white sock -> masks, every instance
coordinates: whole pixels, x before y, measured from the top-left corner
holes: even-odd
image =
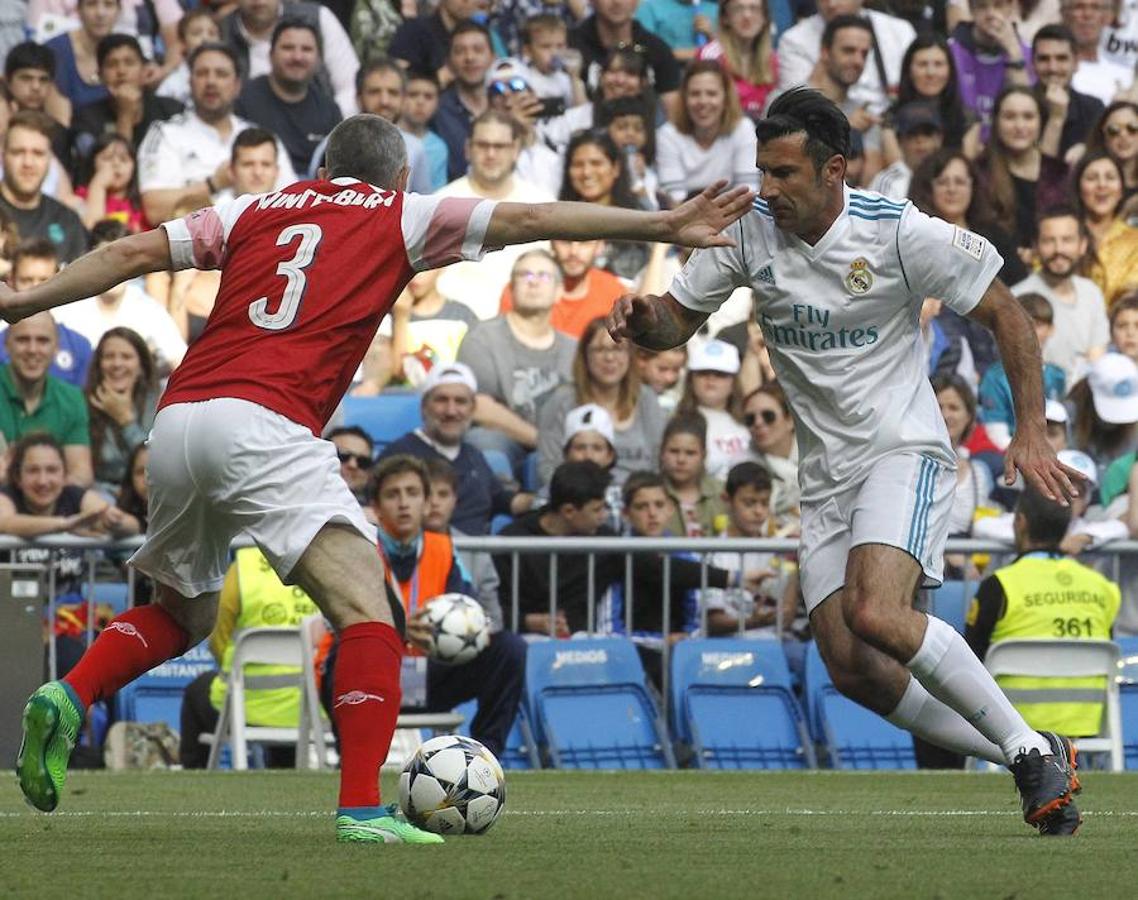
[[[1051,754],[1050,744],[1036,731],[1031,729],[1003,693],[960,634],[942,620],[928,615],[928,624],[921,647],[907,665],[915,678],[936,698],[960,714],[964,719],[1003,751],[1005,764],[1011,764],[1020,753],[1036,748],[1043,754]]]
[[[1001,748],[986,738],[956,712],[932,696],[916,678],[910,678],[907,688],[896,708],[885,718],[892,723],[931,743],[958,754],[979,758],[1001,765],[1005,764],[1005,755]]]

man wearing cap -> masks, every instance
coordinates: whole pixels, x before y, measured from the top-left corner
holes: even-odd
[[[538,137],[536,126],[544,105],[530,84],[528,69],[513,60],[496,61],[486,75],[486,87],[490,108],[511,115],[520,126],[520,150],[515,167],[518,176],[524,181],[541,186],[547,193],[556,194],[560,191],[564,167],[560,156]]]
[[[551,312],[561,287],[561,273],[553,256],[547,250],[535,249],[524,252],[513,265],[510,283],[514,304],[509,312],[468,332],[458,350],[457,359],[471,368],[479,387],[473,419],[476,426],[467,439],[481,449],[500,450],[508,455],[515,471],[519,471],[527,453],[537,447],[537,420],[541,408],[555,388],[569,380],[577,342],[552,328]]]
[[[385,449],[380,460],[396,454],[408,454],[422,459],[441,458],[447,460],[456,471],[458,481],[457,502],[452,521],[455,528],[469,535],[484,535],[489,532],[491,519],[498,514],[518,515],[532,506],[533,494],[509,491],[493,473],[480,450],[465,440],[472,424],[478,384],[469,366],[457,362],[432,368],[421,389],[421,412],[423,425],[396,440]]]
[[[901,105],[894,117],[893,124],[903,156],[878,173],[869,188],[893,199],[904,201],[907,197],[913,173],[924,160],[942,146],[944,135],[943,123],[936,107],[931,103],[916,101]]]
[[[718,340],[712,340],[700,345],[693,345],[688,362],[689,379],[703,381],[697,396],[704,395],[697,409],[707,423],[705,473],[724,481],[732,461],[746,450],[750,443],[750,431],[730,413],[732,396],[736,394],[735,379],[739,372],[741,363],[738,349],[732,344]],[[723,397],[724,403],[717,408],[706,404],[709,392]]]
[[[1028,485],[1019,499],[1014,518],[1015,544],[1019,555],[1013,563],[1000,569],[982,581],[967,613],[965,639],[977,656],[983,660],[991,646],[1007,639],[1108,640],[1122,600],[1118,586],[1092,569],[1064,555],[1061,546],[1068,534],[1073,509],[1048,500]],[[1019,676],[996,679],[1031,727],[1039,729],[1058,729],[1077,738],[1099,734],[1102,711],[1102,702],[1017,703],[1016,690],[1048,688],[1103,690],[1103,679],[1033,678]]]

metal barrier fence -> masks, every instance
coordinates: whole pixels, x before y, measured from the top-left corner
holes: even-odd
[[[635,625],[633,611],[636,589],[631,558],[638,554],[660,554],[662,593],[660,599],[663,636],[671,633],[671,553],[698,554],[701,568],[701,589],[708,588],[708,556],[713,553],[794,553],[799,547],[796,539],[577,537],[570,538],[486,537],[461,536],[454,539],[456,550],[511,556],[512,584],[498,586],[505,624],[517,632],[521,619],[519,580],[519,557],[539,554],[548,556],[550,590],[548,600],[552,634],[559,603],[558,565],[562,557],[587,555],[586,632],[597,632],[595,569],[598,556],[615,554],[624,557],[625,633],[631,635]],[[0,536],[0,553],[29,548],[52,551],[47,561],[37,565],[20,563],[10,566],[46,579],[45,606],[49,627],[48,665],[53,679],[57,671],[55,632],[57,579],[54,562],[57,551],[84,552],[87,577],[87,643],[94,636],[93,593],[98,559],[109,553],[126,555],[142,544],[141,537],[112,542],[60,534],[31,541]],[[1120,582],[1122,557],[1138,554],[1138,541],[1117,541],[1097,550],[1087,551],[1084,556],[1112,559],[1107,575]],[[1015,549],[992,541],[949,540],[945,553],[989,554],[996,558],[1013,558]],[[134,602],[136,577],[133,569],[127,568],[128,606]],[[664,692],[667,697],[668,641],[662,641]],[[780,637],[786,627],[779,604],[774,633]],[[701,603],[701,623],[706,634],[707,607]],[[232,547],[253,546],[249,539],[238,538]]]

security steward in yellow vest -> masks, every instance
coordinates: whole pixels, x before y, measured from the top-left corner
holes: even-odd
[[[217,623],[209,639],[209,648],[221,667],[219,671],[206,673],[188,686],[184,697],[181,721],[181,759],[185,768],[202,768],[207,764],[209,747],[200,743],[199,734],[214,732],[226,694],[227,678],[235,648],[235,634],[242,630],[258,627],[297,627],[306,618],[318,612],[316,605],[298,586],[284,586],[258,548],[238,549],[220,593]],[[245,666],[246,683],[245,698],[247,724],[274,727],[296,727],[299,722],[301,694],[297,685],[298,667],[261,664]],[[267,751],[269,765],[292,766],[293,747],[270,747]]]
[[[984,659],[991,645],[1010,639],[1109,639],[1120,604],[1120,588],[1093,569],[1062,555],[1058,548],[1066,534],[1072,512],[1029,488],[1022,493],[1013,518],[1018,558],[982,581],[967,614],[965,639],[980,659]],[[1014,703],[1032,728],[1078,737],[1098,735],[1104,704],[1095,702]],[[1104,689],[1103,678],[1005,677],[996,680],[1004,690],[1050,688]]]

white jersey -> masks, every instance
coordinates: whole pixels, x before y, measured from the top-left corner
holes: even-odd
[[[794,415],[799,451],[799,477],[804,501],[815,502],[860,483],[875,462],[898,449],[925,454],[953,468],[956,460],[930,383],[917,320],[924,297],[938,297],[962,315],[975,308],[1004,262],[986,239],[921,213],[907,201],[892,201],[874,193],[846,189],[844,207],[824,236],[813,246],[778,228],[765,202],[756,198],[754,209],[727,230],[737,246],[696,250],[669,290],[684,307],[711,314],[738,286],[754,289],[755,313]]]

